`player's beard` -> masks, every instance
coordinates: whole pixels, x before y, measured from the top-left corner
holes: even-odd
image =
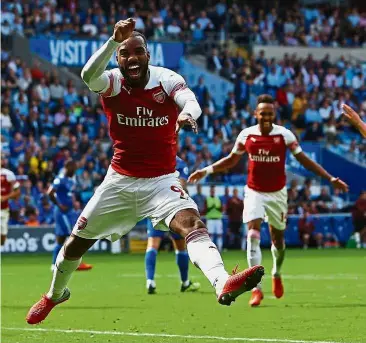
[[[138,77],[131,77],[127,69],[120,66],[119,67],[121,73],[129,86],[134,87],[144,87],[147,80],[148,67],[148,63],[144,65],[141,65]]]

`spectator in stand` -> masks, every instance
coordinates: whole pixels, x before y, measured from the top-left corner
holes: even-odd
[[[212,185],[210,188],[210,195],[206,199],[206,209],[205,214],[207,222],[207,228],[208,232],[212,239],[216,244],[219,251],[222,251],[223,247],[223,225],[222,221],[223,213],[223,209],[222,204],[219,197],[215,195],[215,186]]]
[[[223,67],[221,58],[218,55],[218,51],[215,47],[212,51],[211,56],[210,55],[207,59],[207,69],[214,72],[220,72]]]
[[[315,243],[318,249],[322,248],[323,239],[323,235],[320,233],[315,231],[314,217],[313,219],[308,212],[304,212],[304,214],[300,220],[299,221],[299,230],[300,240],[302,241],[304,250],[305,249],[309,249],[308,248],[311,244]]]
[[[207,97],[208,90],[204,83],[204,79],[202,75],[198,80],[198,85],[197,85],[191,90],[195,93],[197,100],[202,108],[205,104],[205,100],[207,99]]]
[[[234,188],[233,195],[229,200],[226,207],[226,212],[228,216],[228,227],[229,247],[235,249],[240,249],[241,245],[241,239],[242,231],[241,233],[242,223],[242,215],[244,207],[243,200],[239,197],[237,188]]]
[[[358,247],[361,247],[366,248],[366,191],[362,191],[354,206],[354,208],[352,212],[353,222],[355,230],[356,236],[356,242]]]
[[[203,215],[206,213],[206,198],[202,193],[202,187],[199,183],[196,187],[196,194],[192,196],[192,198],[197,205],[198,209],[200,214]]]

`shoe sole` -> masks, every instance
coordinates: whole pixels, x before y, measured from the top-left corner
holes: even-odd
[[[246,279],[238,290],[224,294],[218,299],[218,302],[223,305],[230,306],[232,302],[234,302],[237,297],[243,293],[251,290],[257,286],[257,285],[261,280],[264,274],[264,267],[260,267],[255,270],[253,274]]]

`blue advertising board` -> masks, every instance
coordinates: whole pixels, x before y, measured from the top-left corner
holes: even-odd
[[[106,42],[95,40],[69,39],[50,39],[41,37],[43,38],[30,38],[30,47],[31,51],[55,65],[59,66],[76,67],[83,67],[91,55],[102,46]],[[151,65],[161,66],[173,69],[177,69],[179,66],[179,62],[184,53],[184,44],[179,42],[148,42],[148,48],[151,56],[150,61]],[[115,55],[111,57],[110,66],[115,68],[117,65]]]

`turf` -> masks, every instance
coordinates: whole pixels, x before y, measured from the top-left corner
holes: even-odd
[[[177,269],[173,253],[162,253],[158,256],[157,273],[158,295],[147,295],[145,288],[143,255],[139,254],[118,255],[118,256],[90,254],[84,260],[95,265],[92,271],[77,273],[71,281],[71,299],[54,310],[43,324],[35,327],[27,325],[24,319],[29,308],[50,285],[50,256],[2,256],[2,343],[104,342],[157,342],[161,343],[184,342],[234,342],[233,337],[244,339],[235,341],[252,341],[244,338],[262,338],[254,341],[258,343],[270,342],[303,341],[317,342],[322,341],[358,343],[366,341],[366,250],[332,250],[312,251],[288,250],[284,269],[285,297],[279,300],[273,298],[270,292],[271,282],[268,273],[264,281],[265,299],[260,307],[251,309],[248,305],[249,294],[243,294],[230,308],[218,305],[210,285],[198,270],[191,266],[191,278],[201,282],[202,288],[199,293],[181,293]],[[243,269],[246,265],[244,252],[228,252],[223,254],[227,268],[233,268],[238,261]],[[266,270],[270,274],[271,260],[270,252],[266,251],[263,259]],[[8,328],[29,328],[36,331],[9,330]],[[65,332],[65,330],[91,330],[95,332]],[[179,335],[179,337],[170,337],[163,334]],[[146,333],[156,334],[151,336],[142,336]],[[208,337],[215,336],[223,339]]]

